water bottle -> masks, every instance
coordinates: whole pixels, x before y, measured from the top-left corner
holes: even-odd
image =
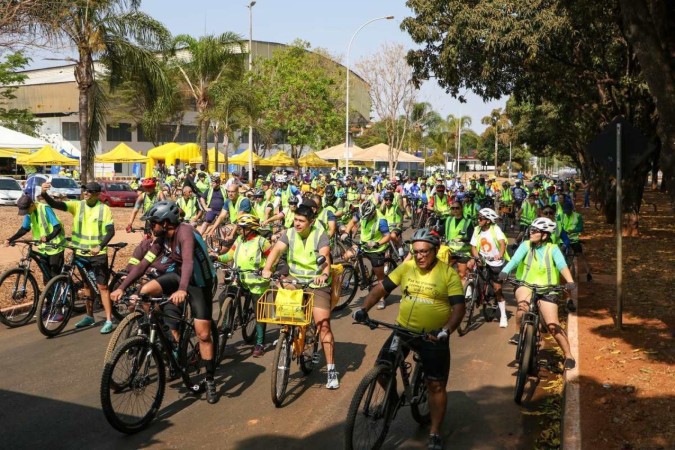
[[[399,339],[398,335],[395,335],[392,340],[389,350],[392,353],[396,353],[398,349],[399,343]]]
[[[403,247],[399,247],[398,252],[399,257],[402,258],[404,257],[404,251]]]

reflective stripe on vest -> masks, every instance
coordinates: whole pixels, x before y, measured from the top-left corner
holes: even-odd
[[[84,223],[85,208],[87,208],[86,201],[82,200],[80,204],[78,217],[73,221],[72,242],[78,247],[85,249],[91,249],[99,245],[104,235],[103,227],[104,205],[99,202],[90,209],[94,210],[96,207],[98,210],[97,230],[91,223]],[[106,248],[102,248],[100,252],[101,254],[105,254]],[[93,215],[96,216],[96,211],[93,211]]]
[[[383,236],[379,229],[379,224],[380,218],[376,216],[370,223],[363,218],[361,218],[361,241],[364,242],[378,242]],[[386,249],[387,245],[380,245],[374,248],[370,249],[365,249],[364,247],[364,252],[371,253],[383,252]]]
[[[181,210],[185,213],[185,220],[189,220],[196,215],[197,211],[196,199],[192,196],[190,199],[186,200],[182,197],[177,200],[177,204]]]
[[[316,263],[316,259],[318,255],[318,246],[320,237],[323,231],[312,225],[310,232],[305,241],[300,237],[294,227],[288,230],[289,250],[288,258],[289,274],[293,277],[306,282],[320,275],[322,272]]]
[[[536,250],[532,249],[530,241],[526,241],[528,251],[528,255],[525,261],[522,276],[522,280],[528,283],[543,286],[550,286],[559,284],[559,274],[554,262],[552,253],[555,245],[551,243],[545,243],[543,261],[539,261],[536,257]]]
[[[239,195],[235,205],[233,206],[231,199],[228,206],[228,210],[230,223],[235,223],[237,219],[239,214],[240,206],[244,198],[244,197],[240,196]]]
[[[214,192],[213,187],[210,187],[207,194],[207,198],[206,201],[207,207],[210,207],[210,205],[213,193]],[[228,199],[226,192],[223,186],[220,186],[219,189],[223,198],[224,201]]]
[[[470,222],[471,221],[463,217],[459,221],[459,223],[455,217],[450,217],[446,223],[446,238],[448,242],[447,244],[450,249],[454,251],[469,250],[470,248],[470,244],[465,242],[454,242],[453,240],[459,237],[461,238],[465,237]],[[465,234],[461,236],[460,231]]]
[[[36,209],[30,216],[31,228],[33,239],[38,240],[42,237],[51,234],[53,230],[53,226],[48,221],[46,217],[46,205],[39,203],[35,203]],[[63,251],[63,249],[47,247],[45,244],[39,244],[38,249],[40,253],[50,255],[57,254]],[[62,245],[65,241],[63,226],[61,232],[53,239],[49,243],[53,245]]]
[[[532,205],[528,202],[524,202],[522,206],[522,211],[520,219],[520,223],[524,225],[530,225],[536,216],[536,206]]]
[[[262,252],[264,241],[264,237],[257,236],[252,239],[245,241],[240,238],[236,245],[233,261],[236,268],[243,270],[254,270],[262,268]],[[261,294],[266,290],[269,285],[269,281],[262,278],[254,273],[241,273],[241,279],[246,288],[253,293],[257,294]]]

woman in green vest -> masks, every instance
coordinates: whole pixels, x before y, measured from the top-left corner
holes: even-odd
[[[567,283],[565,287],[569,292],[575,288],[575,284],[564,257],[558,246],[551,242],[551,237],[556,228],[556,223],[546,217],[541,217],[534,220],[529,229],[530,239],[520,245],[510,261],[504,268],[500,274],[500,279],[505,280],[511,271],[524,261],[524,268],[518,279],[539,286],[558,286],[561,274]],[[558,317],[558,294],[540,294],[538,300],[541,315],[549,331],[564,352],[565,358],[564,367],[569,370],[574,368],[576,364],[570,349],[569,343],[565,332],[560,325]],[[532,293],[531,289],[521,286],[514,291],[518,307],[516,314],[516,330],[519,331],[523,314],[529,309]],[[519,339],[519,333],[511,338],[510,342],[517,344]]]
[[[458,273],[462,281],[463,285],[466,284],[467,266],[471,253],[471,246],[470,244],[475,225],[471,219],[463,216],[463,208],[460,202],[455,200],[451,203],[450,210],[451,215],[448,218],[445,225],[445,238],[452,253],[450,263],[456,263]],[[457,255],[457,253],[461,253],[466,255]]]
[[[272,203],[265,200],[265,192],[261,189],[256,189],[253,195],[253,201],[251,205],[251,210],[252,214],[256,216],[260,221],[264,221],[269,218],[272,211],[273,207]]]
[[[378,214],[380,218],[384,218],[387,222],[390,231],[391,239],[394,243],[398,251],[399,256],[403,256],[403,250],[401,246],[400,237],[402,231],[403,211],[399,204],[394,203],[394,194],[391,192],[387,192],[382,196],[383,200],[381,205],[378,209]]]
[[[271,243],[259,235],[260,222],[259,218],[252,214],[244,214],[238,218],[237,224],[240,235],[228,252],[218,257],[219,261],[225,263],[232,261],[233,267],[245,271],[262,269],[266,258],[270,255]],[[256,301],[269,287],[269,281],[262,278],[254,272],[241,273],[242,287],[250,292]],[[256,323],[256,342],[253,352],[253,357],[261,357],[264,353],[265,323]]]
[[[538,207],[536,201],[536,195],[533,193],[529,193],[527,199],[527,200],[523,202],[520,209],[516,214],[516,218],[519,222],[520,226],[520,232],[515,242],[519,242],[523,239],[531,224],[538,215]]]

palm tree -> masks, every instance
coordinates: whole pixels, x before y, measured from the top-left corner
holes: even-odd
[[[172,61],[180,72],[188,90],[194,99],[198,113],[198,117],[203,164],[208,165],[207,144],[209,125],[210,121],[208,110],[215,105],[215,101],[212,90],[217,83],[227,81],[238,81],[242,79],[244,72],[244,55],[242,51],[242,37],[232,32],[227,32],[218,36],[208,35],[197,39],[188,35],[180,35],[174,38],[172,53]],[[180,52],[185,52],[184,57]]]
[[[170,36],[162,24],[139,10],[141,0],[55,0],[61,4],[54,11],[55,15],[35,23],[35,28],[49,37],[52,42],[68,41],[77,51],[77,57],[67,59],[75,64],[75,77],[79,92],[79,119],[82,178],[83,183],[94,177],[93,166],[96,144],[105,119],[105,91],[95,80],[95,63],[97,59],[104,64],[109,76],[110,89],[114,89],[122,83],[129,73],[143,73],[146,77],[155,79],[157,85],[161,85],[162,75],[155,52],[163,48]]]
[[[498,174],[498,153],[499,131],[500,127],[505,127],[509,124],[509,120],[507,115],[503,113],[501,108],[497,108],[492,110],[491,114],[482,118],[481,123],[489,126],[487,131],[491,130],[495,137],[495,153],[494,157],[495,175],[496,177]]]

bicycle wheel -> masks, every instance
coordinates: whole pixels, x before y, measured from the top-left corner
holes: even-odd
[[[477,297],[478,293],[474,282],[469,282],[465,288],[465,301],[466,307],[465,314],[457,330],[459,335],[463,336],[468,333],[474,321],[474,310],[476,306]]]
[[[353,265],[349,264],[343,264],[342,282],[341,283],[340,296],[333,310],[334,311],[338,311],[344,309],[351,303],[355,296],[359,285],[359,278],[358,274],[355,270]]]
[[[100,394],[102,408],[105,416],[112,427],[121,432],[131,434],[142,430],[154,419],[161,405],[165,389],[165,373],[163,360],[159,351],[156,347],[149,348],[150,344],[145,337],[138,336],[125,341],[114,353],[110,361],[106,362],[101,379]]]
[[[242,314],[240,318],[241,331],[243,340],[248,344],[252,344],[254,342],[256,335],[256,329],[257,321],[255,308],[251,304],[254,300],[251,298],[244,300],[242,307]]]
[[[51,279],[38,299],[37,311],[39,315],[37,322],[38,329],[44,336],[51,337],[58,335],[66,326],[73,312],[74,306],[74,293],[70,278],[65,275],[60,275]]]
[[[521,404],[524,389],[528,376],[533,357],[532,353],[534,350],[534,326],[528,323],[524,325],[524,330],[520,338],[522,342],[522,346],[518,360],[518,370],[516,376],[516,380],[514,400],[517,404]]]
[[[218,351],[216,355],[216,360],[219,364],[224,359],[225,353],[225,348],[228,340],[233,330],[234,322],[234,315],[235,311],[233,303],[233,299],[231,296],[227,296],[222,304],[217,324],[217,333]]]
[[[305,328],[305,342],[303,351],[299,358],[300,368],[305,375],[309,375],[312,371],[315,365],[314,362],[314,356],[317,355],[319,343],[320,339],[314,324],[312,324]]]
[[[430,411],[428,393],[424,372],[420,362],[417,362],[412,377],[412,388],[411,411],[414,420],[421,425],[426,425],[430,423]]]
[[[36,281],[32,273],[28,272],[22,268],[18,267],[4,272],[0,278],[0,322],[11,328],[18,327],[24,325],[30,321],[34,315],[37,307],[39,293],[39,289]]]
[[[189,325],[184,325],[179,344],[179,349],[178,360],[189,380],[189,385],[185,386],[193,392],[201,392],[195,387],[200,385],[201,379],[205,373],[205,370],[200,350],[200,342],[195,330],[194,326],[191,322]],[[215,322],[211,320],[211,336],[214,349],[214,356],[218,356],[218,337]]]
[[[74,302],[73,311],[77,314],[81,314],[86,312],[86,302],[84,299],[84,294],[82,290],[85,285],[80,272],[77,269],[72,272],[72,277],[74,297]]]
[[[142,325],[146,322],[146,316],[144,312],[138,311],[134,311],[127,315],[118,325],[112,334],[107,347],[104,358],[104,364],[111,360],[112,356],[118,345],[124,342],[131,337],[137,336],[142,329]]]
[[[487,323],[491,322],[495,319],[500,317],[500,313],[498,305],[496,299],[491,296],[489,298],[485,298],[485,300],[482,305],[482,313],[484,318]]]
[[[379,365],[372,368],[364,377],[358,386],[351,401],[347,416],[345,430],[345,441],[344,446],[346,450],[378,449],[382,446],[390,426],[396,404],[396,397],[395,378],[389,368],[383,365]]]
[[[291,363],[292,349],[292,334],[282,329],[278,339],[273,360],[272,373],[272,381],[271,388],[272,400],[276,407],[280,407],[285,396],[288,382]]]

